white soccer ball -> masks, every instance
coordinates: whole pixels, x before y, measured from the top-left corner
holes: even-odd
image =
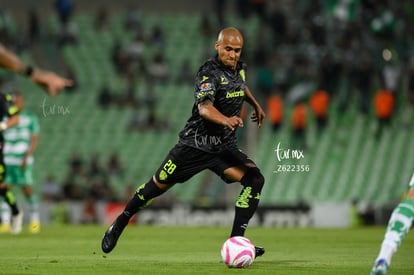
[[[255,258],[255,247],[249,239],[239,236],[235,236],[237,237],[232,237],[226,240],[222,246],[221,250],[221,254],[223,262],[229,267],[240,268],[245,268],[250,266],[253,262]]]

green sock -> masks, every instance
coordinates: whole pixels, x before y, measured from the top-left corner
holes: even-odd
[[[390,266],[391,260],[393,255],[401,244],[403,240],[407,234],[412,224],[414,216],[414,200],[410,199],[405,199],[398,204],[395,208],[388,222],[388,226],[381,247],[380,251],[376,260],[377,261],[380,259],[385,259]]]
[[[37,223],[40,219],[39,209],[39,205],[37,199],[35,195],[31,195],[31,196],[27,198],[27,201],[29,205],[30,211],[30,221],[37,221]]]
[[[406,199],[401,201],[398,206],[394,210],[389,220],[385,238],[389,237],[389,240],[391,240],[397,244],[397,248],[399,246],[411,227],[414,217],[414,200],[410,199]]]

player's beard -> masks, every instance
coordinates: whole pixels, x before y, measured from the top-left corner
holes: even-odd
[[[235,59],[227,59],[226,62],[226,64],[224,64],[234,70],[235,69],[237,64],[237,60]]]

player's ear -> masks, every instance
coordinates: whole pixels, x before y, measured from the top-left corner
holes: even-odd
[[[215,43],[215,47],[216,51],[218,51],[220,46],[218,41],[216,42]]]

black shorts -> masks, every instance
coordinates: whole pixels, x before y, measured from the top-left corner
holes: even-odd
[[[227,182],[230,182],[223,178],[223,173],[227,168],[245,165],[251,167],[256,166],[254,162],[238,149],[226,150],[219,153],[210,153],[179,143],[172,148],[163,162],[156,172],[155,175],[156,180],[161,183],[168,184],[182,183],[188,180],[193,176],[202,171],[208,169],[212,171],[222,178]]]

